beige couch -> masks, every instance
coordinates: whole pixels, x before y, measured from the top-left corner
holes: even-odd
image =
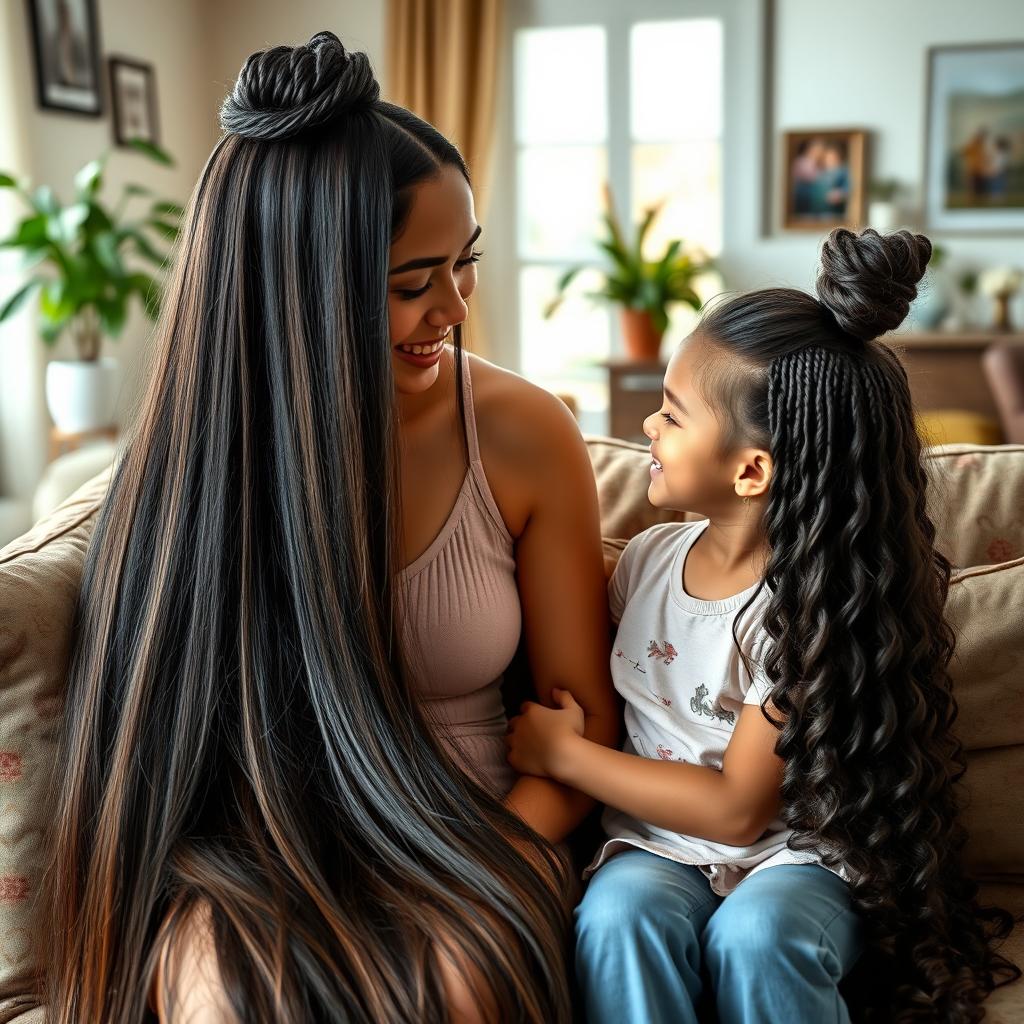
[[[960,730],[969,754],[967,825],[971,835],[968,857],[971,868],[984,882],[983,896],[1021,913],[1024,903],[1024,711],[1024,446],[982,447],[961,445],[931,450],[926,457],[933,480],[932,513],[940,528],[940,546],[960,569],[951,588],[947,613],[960,638],[953,670],[961,709]],[[33,907],[39,890],[47,824],[41,809],[54,762],[54,725],[60,711],[72,616],[86,548],[110,471],[95,478],[18,540],[0,550],[0,898],[0,1023],[40,1024],[44,1016],[33,988],[33,971],[47,951]],[[610,552],[639,530],[670,517],[651,508],[646,501],[648,458],[645,447],[594,437],[588,441],[602,505],[602,526]],[[988,1003],[989,1019],[1000,1024],[1024,1022],[1024,982],[997,992]],[[1024,962],[1024,943],[1018,929],[1005,950],[1018,963]]]

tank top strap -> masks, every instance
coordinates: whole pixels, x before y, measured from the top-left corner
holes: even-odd
[[[469,356],[464,348],[461,353],[462,365],[462,379],[463,399],[465,414],[465,433],[470,462],[474,465],[481,462],[474,403]]]
[[[463,393],[465,416],[465,433],[470,463],[470,472],[476,483],[478,502],[505,540],[514,542],[491,490],[481,458],[475,412],[469,354],[462,349]]]

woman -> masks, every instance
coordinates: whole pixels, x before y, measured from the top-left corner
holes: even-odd
[[[505,765],[499,682],[523,627],[540,700],[559,682],[583,693],[590,737],[613,744],[618,720],[607,675],[607,618],[594,484],[579,432],[557,400],[462,352],[460,328],[475,281],[477,225],[465,165],[449,142],[406,110],[382,102],[365,54],[347,54],[335,35],[321,32],[300,48],[279,47],[250,56],[221,114],[225,130],[196,186],[167,299],[152,384],[100,515],[86,564],[71,674],[53,882],[51,1006],[55,1022],[177,1019],[296,1021],[569,1020],[565,954],[572,883],[553,847],[586,815],[588,800],[544,779],[517,779]]]

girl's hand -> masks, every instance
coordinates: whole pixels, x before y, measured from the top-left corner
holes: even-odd
[[[511,766],[520,774],[557,778],[557,768],[566,750],[576,739],[584,734],[585,716],[583,710],[568,691],[554,687],[552,695],[558,707],[553,709],[534,702],[526,702],[521,705],[521,714],[510,719],[506,740],[507,758]]]

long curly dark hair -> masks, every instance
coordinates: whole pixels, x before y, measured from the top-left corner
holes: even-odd
[[[772,687],[763,709],[781,730],[775,752],[785,760],[782,814],[795,849],[817,849],[828,865],[845,865],[855,906],[867,924],[871,941],[855,973],[870,983],[851,987],[851,1010],[864,1020],[970,1022],[983,1018],[982,1001],[994,987],[1019,977],[1020,971],[993,948],[1014,926],[1009,912],[978,906],[976,884],[966,875],[960,858],[967,834],[958,821],[958,785],[967,763],[953,728],[957,710],[948,668],[955,636],[942,615],[952,568],[934,544],[936,531],[926,511],[926,480],[906,374],[891,346],[874,340],[903,321],[931,255],[929,239],[903,231],[884,236],[838,229],[824,243],[816,298],[802,291],[776,288],[740,295],[710,307],[697,330],[710,352],[697,382],[721,416],[725,445],[752,444],[770,451],[775,466],[764,517],[769,554],[762,585],[769,588],[764,627],[772,642],[763,667]]]

